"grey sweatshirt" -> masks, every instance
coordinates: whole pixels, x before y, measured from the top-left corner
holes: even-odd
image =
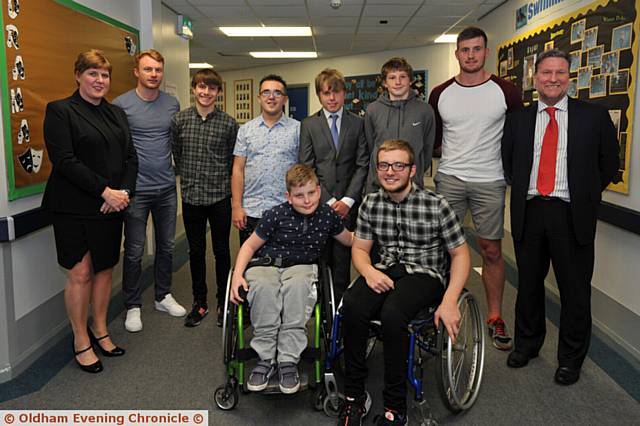
[[[391,101],[386,92],[367,107],[365,117],[365,134],[371,155],[369,172],[365,189],[365,193],[375,192],[379,188],[376,171],[377,148],[385,141],[391,139],[400,139],[409,142],[415,153],[415,162],[417,170],[414,180],[419,187],[423,188],[424,173],[430,168],[435,136],[435,121],[433,109],[429,104],[416,98],[415,93],[411,91],[407,100]]]

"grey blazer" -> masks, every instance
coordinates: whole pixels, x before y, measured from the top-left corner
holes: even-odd
[[[322,109],[316,113],[304,119],[301,123],[299,161],[314,168],[318,176],[322,189],[322,203],[334,197],[338,200],[345,196],[353,199],[358,203],[361,199],[362,193],[368,171],[369,155],[364,132],[364,120],[353,113],[343,110],[339,134],[338,150],[336,151],[326,117]]]

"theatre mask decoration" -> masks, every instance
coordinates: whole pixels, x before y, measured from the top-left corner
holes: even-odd
[[[23,153],[19,155],[18,156],[19,161],[23,169],[28,173],[32,173],[33,171],[33,160],[31,148],[27,148],[27,150]]]
[[[12,24],[8,24],[7,26],[6,24],[7,39],[6,43],[8,48],[15,48],[17,51],[19,48],[19,41],[18,43],[19,34],[18,30],[16,26]]]
[[[30,148],[32,161],[33,168],[32,169],[32,173],[38,173],[40,169],[42,162],[43,154],[44,150],[37,150],[33,148]]]
[[[8,11],[8,15],[11,19],[15,19],[18,15],[20,11],[20,4],[19,0],[7,0]]]
[[[19,128],[17,137],[18,139],[18,144],[22,144],[23,142],[30,143],[30,133],[28,124],[27,119],[22,119],[21,122],[20,128]]]
[[[22,80],[26,79],[25,78],[25,72],[24,63],[22,57],[23,56],[17,55],[15,59],[15,62],[12,68],[12,74],[13,80],[17,80],[19,78]]]

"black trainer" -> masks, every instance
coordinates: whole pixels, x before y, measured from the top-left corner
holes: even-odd
[[[384,415],[377,415],[374,419],[374,424],[377,426],[404,426],[408,424],[408,416],[389,409],[385,409]]]
[[[185,320],[185,327],[195,327],[201,324],[201,320],[209,313],[208,308],[206,304],[201,304],[194,301],[191,312],[187,316]]]
[[[355,399],[347,397],[344,402],[339,415],[338,426],[361,426],[363,419],[368,413],[372,402],[369,394],[366,391],[365,394],[360,397]]]

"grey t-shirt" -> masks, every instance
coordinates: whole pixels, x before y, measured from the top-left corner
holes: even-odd
[[[170,124],[172,115],[180,110],[180,105],[176,98],[161,91],[158,97],[153,101],[144,101],[136,93],[134,88],[116,98],[113,103],[123,109],[127,116],[132,137],[137,153],[139,163],[136,190],[141,191],[162,189],[175,185],[175,175],[171,162]]]

